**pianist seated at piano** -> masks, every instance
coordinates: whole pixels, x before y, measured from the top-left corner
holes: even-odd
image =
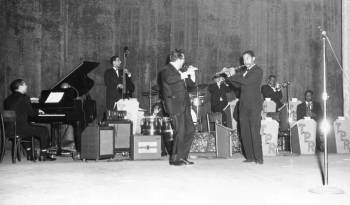
[[[51,161],[56,160],[48,153],[49,143],[49,132],[47,128],[42,126],[36,125],[33,123],[29,122],[28,117],[36,116],[40,113],[43,113],[43,111],[39,109],[34,109],[31,104],[30,98],[26,95],[27,91],[27,86],[26,82],[22,79],[16,79],[10,84],[10,88],[13,93],[7,97],[4,102],[4,106],[5,110],[12,110],[16,112],[16,133],[23,138],[27,138],[30,140],[32,136],[38,139],[40,142],[41,155],[43,159],[47,161]]]

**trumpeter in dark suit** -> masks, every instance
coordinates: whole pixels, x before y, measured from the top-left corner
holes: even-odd
[[[187,160],[194,135],[194,126],[190,110],[190,100],[188,90],[191,86],[193,89],[195,78],[194,71],[190,69],[186,71],[182,70],[185,60],[184,51],[175,49],[170,55],[170,62],[161,70],[159,75],[160,79],[159,80],[160,94],[163,101],[165,111],[171,118],[174,131],[175,129],[173,147],[170,159],[170,164],[179,166],[184,165],[192,164],[194,163]]]
[[[210,94],[211,111],[214,112],[218,112],[222,113],[222,121],[223,125],[227,126],[227,117],[224,110],[227,106],[228,105],[228,101],[226,93],[231,91],[233,89],[231,85],[227,84],[224,79],[224,77],[219,74],[218,74],[213,77],[213,78],[215,82],[209,85],[208,90]]]
[[[261,92],[263,96],[264,100],[265,98],[269,98],[276,103],[276,111],[278,111],[283,105],[283,103],[281,101],[283,96],[282,94],[281,87],[282,89],[282,84],[277,84],[276,81],[276,77],[275,75],[271,75],[268,77],[268,81],[267,84],[262,86],[261,88]]]
[[[26,94],[27,92],[27,85],[23,79],[16,79],[11,83],[10,87],[12,94],[7,97],[4,102],[4,106],[5,110],[11,110],[15,111],[16,115],[16,133],[23,138],[29,139],[33,136],[40,141],[41,154],[44,158],[44,160],[56,160],[48,153],[49,143],[49,132],[47,128],[42,126],[37,125],[30,123],[28,117],[35,116],[39,113],[45,113],[41,110],[36,110],[32,107],[30,99]]]
[[[131,79],[131,73],[126,69],[124,69],[126,78],[125,79],[125,83],[126,87],[124,97],[122,92],[123,88],[123,68],[120,68],[121,62],[120,58],[118,56],[114,56],[112,57],[111,57],[110,61],[113,67],[109,69],[106,70],[104,74],[104,80],[106,87],[106,106],[108,110],[113,110],[115,102],[116,102],[123,98],[131,98],[133,93],[135,89],[135,87]]]
[[[297,106],[297,120],[303,119],[305,117],[309,117],[315,120],[319,126],[319,124],[323,116],[322,111],[321,104],[313,100],[313,91],[309,90],[306,90],[304,94],[305,100],[305,101]],[[320,137],[320,133],[318,128],[316,131],[316,149],[320,151],[322,150],[322,147]]]
[[[263,160],[261,138],[260,132],[261,122],[262,98],[261,99],[260,89],[263,73],[262,69],[254,64],[255,56],[253,51],[245,51],[242,56],[245,65],[248,69],[242,74],[236,74],[235,70],[231,69],[225,73],[229,76],[227,81],[233,83],[237,83],[241,86],[241,90],[239,108],[239,121],[243,147],[245,151],[246,158],[245,162],[255,162],[263,165]]]

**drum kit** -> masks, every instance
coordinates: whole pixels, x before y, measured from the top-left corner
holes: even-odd
[[[169,139],[169,141],[172,141],[173,134],[173,130],[171,125],[171,121],[169,117],[148,116],[145,116],[141,121],[141,134],[146,135],[167,135]]]
[[[142,96],[149,97],[149,116],[145,116],[142,120],[141,125],[141,134],[146,135],[157,135],[155,134],[167,135],[172,141],[173,130],[171,126],[171,118],[167,117],[160,117],[152,115],[152,97],[158,97],[160,88],[157,84],[153,86],[149,85],[149,91],[142,92]],[[189,95],[191,102],[191,114],[196,130],[199,131],[201,123],[201,119],[199,115],[201,109],[205,103],[206,89],[208,86],[208,84],[198,84],[193,88],[189,91]]]

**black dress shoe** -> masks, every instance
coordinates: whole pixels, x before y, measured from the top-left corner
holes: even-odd
[[[169,164],[176,166],[182,166],[187,164],[182,160],[175,160],[177,161],[173,161]]]
[[[260,160],[256,160],[256,163],[259,164],[263,164],[263,160],[261,158]]]
[[[187,165],[192,165],[195,163],[186,159],[180,159]]]
[[[248,159],[247,159],[243,161],[245,163],[254,162],[254,160]]]

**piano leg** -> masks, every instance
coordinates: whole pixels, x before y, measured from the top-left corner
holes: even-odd
[[[62,123],[60,122],[53,122],[55,123],[51,123],[51,139],[50,146],[52,150],[57,156],[61,155],[61,127]]]

